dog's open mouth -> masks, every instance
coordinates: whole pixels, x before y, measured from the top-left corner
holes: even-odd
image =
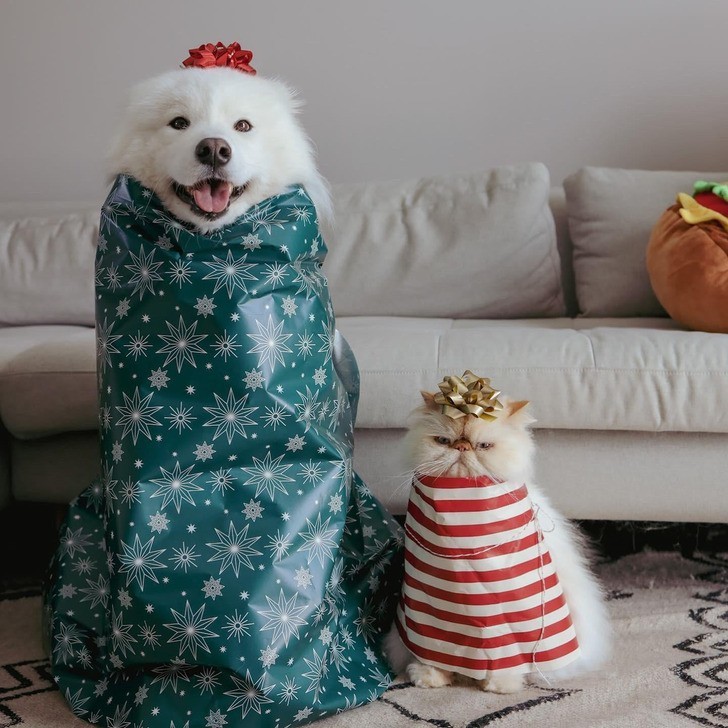
[[[196,212],[209,219],[213,219],[225,213],[232,201],[242,195],[248,185],[234,186],[231,182],[217,178],[209,178],[199,182],[192,186],[184,186],[176,182],[172,183],[174,191],[178,197]]]

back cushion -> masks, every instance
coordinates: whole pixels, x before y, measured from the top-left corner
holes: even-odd
[[[63,207],[35,212],[20,212],[25,208],[5,204],[0,209],[0,325],[63,324],[93,325],[95,320],[94,305],[94,260],[99,217],[99,207],[82,206],[73,212],[66,212]]]
[[[677,172],[649,171],[586,167],[563,181],[566,194],[570,235],[573,243],[574,269],[579,310],[584,316],[595,317],[667,316],[651,288],[646,266],[646,249],[652,228],[664,210],[674,202],[678,192],[691,192],[694,182],[700,178],[721,181],[727,178],[725,173]]]
[[[499,168],[482,174],[442,176],[411,181],[335,187],[334,191],[335,221],[333,229],[325,231],[329,254],[325,265],[337,316],[389,315],[425,317],[506,318],[563,316],[564,310],[554,223],[549,204],[549,173],[544,165],[536,163]]]

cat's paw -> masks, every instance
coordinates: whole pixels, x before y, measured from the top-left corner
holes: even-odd
[[[425,688],[434,688],[446,686],[452,684],[452,673],[444,671],[429,665],[426,665],[418,661],[410,663],[407,667],[407,674],[415,686]]]
[[[478,685],[482,690],[499,694],[508,694],[520,691],[524,688],[525,684],[524,676],[519,674],[512,675],[502,675],[492,676],[485,680],[478,681]]]

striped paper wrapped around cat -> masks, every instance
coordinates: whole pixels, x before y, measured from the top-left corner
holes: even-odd
[[[405,578],[395,625],[388,639],[388,654],[395,670],[405,667],[417,686],[434,687],[450,684],[455,673],[475,679],[484,690],[503,693],[519,690],[530,673],[567,675],[599,665],[608,656],[611,633],[601,590],[590,571],[583,539],[574,526],[553,508],[533,480],[533,441],[528,427],[535,421],[526,410],[527,402],[502,401],[486,380],[467,372],[461,377],[447,377],[436,395],[422,393],[426,404],[417,410],[406,443],[414,474],[405,527]]]

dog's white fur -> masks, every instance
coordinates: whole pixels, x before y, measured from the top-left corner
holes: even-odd
[[[331,206],[327,185],[316,167],[313,148],[296,115],[300,105],[292,91],[282,82],[224,67],[206,69],[192,68],[178,69],[144,81],[132,89],[130,100],[109,156],[110,172],[129,174],[154,191],[173,215],[206,233],[233,222],[252,206],[271,196],[282,193],[289,185],[302,184],[313,201],[320,218],[330,217]],[[186,187],[192,186],[209,176],[210,172],[195,156],[195,147],[204,138],[224,139],[233,151],[230,160],[218,173],[235,186],[246,186],[240,197],[231,201],[227,210],[213,221],[201,215],[177,196],[172,187],[174,182]],[[183,117],[191,123],[186,129],[174,129],[169,123],[177,117]],[[242,119],[247,120],[253,127],[247,132],[235,131],[235,123]]]

